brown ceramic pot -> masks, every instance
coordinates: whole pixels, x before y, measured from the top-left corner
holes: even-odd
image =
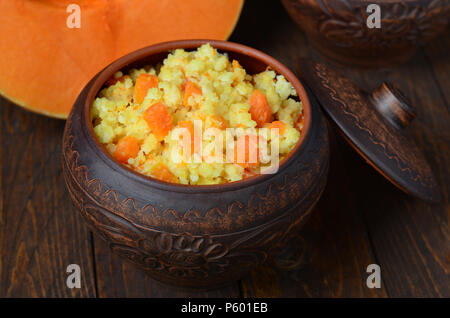
[[[261,52],[242,45],[221,41],[190,40],[164,43],[148,47],[123,57],[107,67],[91,80],[78,97],[66,125],[63,142],[63,155],[64,177],[71,196],[76,206],[91,228],[107,241],[113,251],[138,265],[156,279],[171,284],[188,287],[209,288],[230,283],[246,274],[249,270],[263,262],[285,244],[290,235],[298,231],[322,193],[325,185],[328,171],[329,151],[327,128],[319,107],[311,104],[303,86],[290,70],[274,59]],[[137,173],[116,162],[95,138],[90,118],[90,109],[94,99],[105,82],[118,70],[160,62],[166,57],[169,51],[177,48],[194,49],[207,42],[236,60],[251,74],[261,72],[269,66],[292,83],[303,103],[305,119],[304,133],[289,157],[282,162],[277,174],[256,176],[245,180],[221,185],[191,186],[165,183]]]
[[[418,46],[436,36],[446,28],[450,13],[450,0],[304,0],[281,0],[292,18],[306,34],[312,45],[322,54],[338,63],[362,67],[384,67],[404,62],[412,56]],[[371,29],[367,27],[367,8],[368,4],[379,4],[381,11],[381,29],[375,28]]]

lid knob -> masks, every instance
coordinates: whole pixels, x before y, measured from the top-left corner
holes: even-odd
[[[388,121],[398,128],[405,128],[409,123],[412,120],[416,117],[415,109],[411,106],[409,100],[404,96],[402,92],[395,87],[390,83],[383,82],[381,86],[374,90],[371,95],[371,98],[377,109]]]

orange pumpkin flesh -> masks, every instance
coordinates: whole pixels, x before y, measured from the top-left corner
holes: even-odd
[[[30,110],[53,117],[66,118],[79,92],[95,74],[117,58],[135,50],[155,43],[173,40],[201,38],[227,40],[237,22],[244,0],[193,0],[171,1],[149,0],[81,0],[75,2],[70,0],[42,0],[38,1],[16,0],[14,1],[0,1],[0,77],[0,94],[17,104]],[[77,3],[81,8],[81,28],[68,29],[66,22],[70,14],[66,9],[70,3]]]

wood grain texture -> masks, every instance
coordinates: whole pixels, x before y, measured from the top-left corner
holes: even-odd
[[[46,118],[25,111],[1,99],[0,103],[0,122],[2,158],[1,173],[1,188],[0,195],[2,199],[0,238],[1,269],[0,276],[0,295],[10,297],[91,297],[95,295],[90,236],[80,217],[75,212],[63,184],[61,161],[61,139],[64,122]],[[82,284],[81,289],[70,289],[66,287],[67,266],[74,263],[81,266]]]
[[[338,69],[367,89],[375,88],[384,80],[391,80],[409,97],[417,110],[418,116],[408,128],[426,156],[441,187],[443,200],[439,205],[428,205],[403,194],[364,162],[332,128],[331,133],[332,149],[329,181],[324,194],[311,218],[287,249],[281,251],[275,259],[263,265],[240,283],[224,289],[202,292],[175,289],[152,280],[139,270],[111,253],[103,242],[90,233],[71,204],[62,179],[60,159],[62,131],[64,122],[35,115],[22,110],[2,99],[0,107],[0,297],[44,296],[49,297],[233,297],[237,296],[258,297],[270,296],[277,297],[364,297],[437,296],[450,297],[449,267],[450,261],[448,220],[449,204],[450,131],[449,127],[450,69],[448,54],[450,47],[450,36],[443,36],[427,45],[409,64],[392,69],[364,72],[348,69]],[[298,57],[310,57],[320,60],[311,50],[304,36],[290,19],[278,1],[270,1],[264,6],[259,5],[257,0],[247,0],[238,26],[230,39],[262,50],[278,59],[294,71]],[[71,263],[81,264],[83,278],[81,290],[70,290],[65,287],[66,266]],[[365,288],[366,266],[371,263],[380,264],[382,272],[382,288],[377,290]]]
[[[447,111],[449,111],[450,99],[450,64],[448,54],[450,51],[450,27],[448,27],[446,32],[441,35],[437,40],[430,42],[427,46],[422,49],[428,62],[431,66],[431,70],[434,80],[437,84],[440,90],[442,97],[446,103]]]

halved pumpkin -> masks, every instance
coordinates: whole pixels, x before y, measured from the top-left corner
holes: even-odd
[[[244,0],[59,0],[9,0],[0,2],[0,94],[19,105],[35,112],[58,118],[66,118],[79,92],[96,73],[117,58],[137,49],[156,43],[172,40],[202,38],[226,40],[235,28]],[[74,11],[67,11],[68,4],[77,3],[80,8],[80,28],[68,28],[67,21]]]

